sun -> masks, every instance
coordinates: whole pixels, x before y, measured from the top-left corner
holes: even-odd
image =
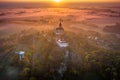
[[[56,2],[61,2],[61,0],[53,0]]]

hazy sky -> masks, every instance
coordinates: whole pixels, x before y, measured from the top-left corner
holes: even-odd
[[[61,2],[120,2],[120,0],[61,0]],[[56,0],[0,0],[0,1],[4,1],[15,2],[47,2],[45,1],[49,2],[48,1],[50,2],[54,2]]]

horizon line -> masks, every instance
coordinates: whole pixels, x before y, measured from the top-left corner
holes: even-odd
[[[58,2],[61,3],[120,3],[120,1],[60,1],[62,2]],[[13,2],[11,3],[16,2],[22,2],[20,3],[25,2],[29,2],[32,3],[30,2],[35,3],[41,2],[48,3],[57,3],[53,1],[5,1],[1,0],[0,2]]]
[[[4,3],[55,3],[57,2],[45,1],[0,1],[1,4],[1,2]],[[79,1],[73,2],[65,1],[63,2],[59,2],[62,3],[120,3],[120,1],[108,1],[110,2],[104,1],[97,1],[99,2],[95,1],[97,2],[89,1]],[[58,2],[57,4],[59,4]]]

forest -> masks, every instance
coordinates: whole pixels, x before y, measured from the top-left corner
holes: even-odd
[[[55,40],[55,36],[52,30],[44,31],[40,31],[31,28],[31,29],[21,31],[20,33],[16,33],[11,35],[0,37],[0,44],[1,42],[0,49],[0,79],[3,80],[119,80],[120,76],[120,39],[115,36],[116,35],[110,34],[104,34],[104,35],[94,31],[90,31],[86,32],[82,30],[80,34],[78,34],[68,31],[66,31],[64,36],[69,43],[69,46],[65,48],[61,48],[56,44]],[[15,53],[20,51],[24,51],[25,52],[24,59],[20,60],[19,56],[20,55]],[[58,70],[61,65],[64,66],[65,70],[60,74]],[[69,54],[66,60],[65,55],[66,49],[69,53]],[[63,64],[63,62],[66,62],[66,65]],[[5,78],[3,77],[8,76]]]

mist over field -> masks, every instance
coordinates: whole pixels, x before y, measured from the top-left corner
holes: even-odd
[[[63,3],[59,4],[41,3],[18,3],[0,2],[0,80],[119,80],[120,78],[120,7],[119,3]]]

